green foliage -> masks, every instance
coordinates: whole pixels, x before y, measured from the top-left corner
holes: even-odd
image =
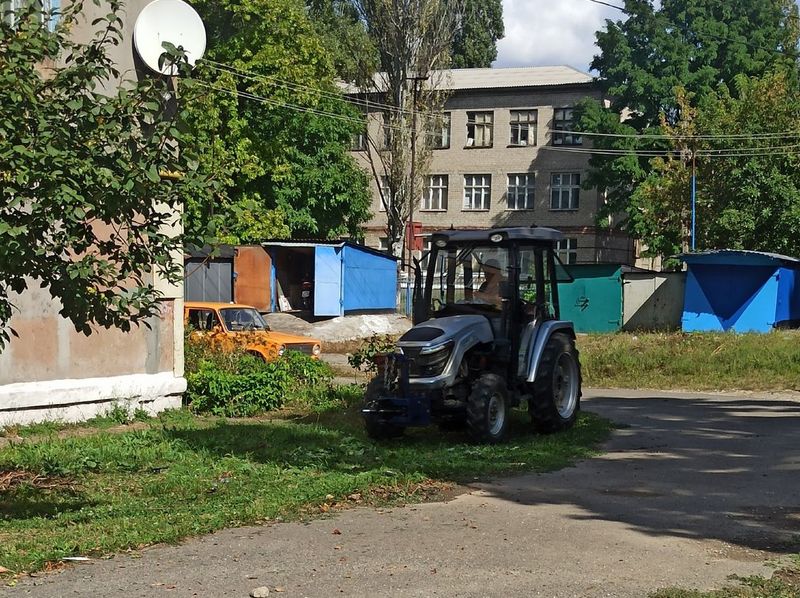
[[[334,84],[333,66],[300,0],[258,0],[254,2],[202,0],[193,4],[206,24],[209,41],[206,59],[196,73],[207,93],[191,107],[191,120],[200,142],[209,148],[202,157],[204,166],[214,173],[220,189],[215,198],[187,202],[187,213],[194,226],[211,226],[219,240],[231,243],[254,243],[268,238],[305,237],[323,238],[362,237],[360,225],[369,218],[370,198],[365,175],[348,152],[353,134],[361,128],[361,114],[340,98],[340,92]]]
[[[672,0],[656,6],[649,0],[626,0],[627,19],[607,23],[607,29],[596,34],[601,53],[591,64],[600,73],[600,83],[613,102],[609,110],[587,100],[578,108],[576,129],[597,133],[697,135],[796,131],[794,108],[798,81],[796,69],[800,23],[797,6],[790,0],[747,0],[727,4],[709,0]],[[594,148],[623,151],[620,156],[594,155],[590,161],[591,171],[583,184],[606,191],[608,200],[600,211],[598,221],[607,221],[608,216],[626,214],[629,218],[622,226],[648,246],[650,254],[670,256],[688,247],[690,198],[687,165],[687,149],[703,149],[686,138],[676,140],[591,137]],[[795,161],[791,154],[778,154],[768,157],[744,157],[710,160],[699,164],[700,249],[726,246],[787,251],[796,245],[785,231],[796,226],[795,187],[792,181]],[[786,144],[786,138],[763,143],[755,137],[717,143],[713,150]],[[632,150],[674,150],[674,159],[658,160],[634,155]],[[765,220],[779,223],[786,216],[788,225],[769,233],[762,224]],[[745,108],[763,116],[777,108],[776,119],[748,118]],[[748,91],[758,88],[765,91],[774,82],[778,86],[762,97]],[[620,124],[618,114],[625,109],[628,119]],[[788,106],[778,106],[779,96]],[[764,75],[763,84],[754,82]]]
[[[186,339],[186,357],[185,364],[188,387],[185,398],[190,408],[195,412],[234,417],[252,416],[279,408],[287,401],[298,395],[306,395],[310,389],[318,388],[323,389],[329,386],[333,376],[331,369],[325,362],[297,352],[290,351],[274,361],[266,363],[260,358],[249,354],[242,348],[234,348],[229,351],[220,351],[207,338],[189,333]]]
[[[180,247],[180,210],[187,197],[202,198],[209,186],[198,165],[193,138],[188,134],[185,109],[195,92],[191,82],[182,80],[177,91],[166,77],[145,77],[139,82],[125,80],[118,90],[116,81],[131,75],[119,73],[109,54],[121,41],[123,6],[119,0],[110,0],[104,10],[110,11],[93,22],[94,36],[86,42],[74,41],[71,33],[85,6],[80,0],[64,7],[54,32],[48,29],[49,15],[40,20],[38,3],[23,3],[12,28],[4,18],[0,23],[0,205],[0,350],[9,339],[7,324],[12,312],[10,293],[23,293],[33,281],[60,302],[60,315],[71,320],[77,330],[90,335],[93,324],[125,330],[161,313],[155,276],[177,282],[182,276],[181,264],[173,259]],[[185,71],[186,65],[181,50],[172,48],[166,54]]]
[[[774,68],[793,69],[798,57],[798,8],[792,0],[739,0],[735,2],[721,2],[714,0],[671,0],[663,2],[656,9],[652,0],[626,0],[624,4],[628,16],[615,22],[607,21],[606,30],[597,33],[597,44],[601,51],[590,66],[599,72],[600,80],[606,91],[613,99],[613,109],[618,112],[626,108],[634,112],[632,123],[637,129],[658,125],[661,113],[666,113],[670,122],[677,116],[673,90],[680,85],[700,101],[707,95],[715,93],[720,83],[730,85],[739,75],[756,76]]]
[[[504,34],[503,11],[502,0],[463,0],[461,8],[460,26],[456,32],[453,41],[451,51],[451,59],[453,68],[488,68],[497,57],[497,41],[502,38]]]
[[[262,371],[237,374],[219,370],[214,365],[201,363],[199,371],[186,374],[188,385],[186,396],[189,406],[194,412],[234,417],[244,417],[251,416],[278,408],[283,404],[284,398],[292,381],[285,369],[266,366]]]
[[[378,366],[376,360],[376,356],[392,352],[394,351],[396,339],[388,335],[373,335],[362,343],[361,347],[348,356],[348,362],[351,367],[358,370],[370,372],[377,371]]]

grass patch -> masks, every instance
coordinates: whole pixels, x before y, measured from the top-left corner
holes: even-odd
[[[144,428],[112,433],[101,429],[90,435],[36,437],[11,443],[0,450],[0,473],[11,480],[0,495],[0,565],[16,572],[36,571],[67,556],[98,556],[215,531],[224,527],[313,516],[347,504],[381,504],[419,500],[448,483],[513,472],[554,470],[591,455],[610,432],[610,423],[591,414],[583,414],[572,431],[550,436],[538,436],[530,432],[525,412],[514,416],[509,444],[498,446],[474,446],[458,433],[442,435],[434,429],[414,430],[398,442],[375,443],[365,438],[357,408],[363,390],[358,387],[341,387],[321,396],[299,399],[267,418],[235,420],[176,411],[148,421]]]
[[[694,390],[746,390],[773,391],[800,390],[800,331],[777,331],[767,334],[701,333],[637,334],[584,335],[578,339],[585,386],[597,387],[679,389]]]
[[[800,598],[800,555],[794,555],[789,564],[778,569],[769,579],[759,576],[733,578],[737,583],[724,588],[707,592],[669,588],[650,594],[650,598]]]

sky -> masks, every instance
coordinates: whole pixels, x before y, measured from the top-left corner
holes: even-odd
[[[498,57],[493,67],[568,65],[586,72],[597,49],[594,45],[596,31],[604,27],[606,19],[618,20],[625,16],[620,11],[585,0],[503,0],[505,37],[498,42]],[[615,0],[607,0],[613,5]]]
[[[493,66],[499,67],[559,65],[569,65],[586,72],[597,49],[594,45],[596,31],[603,27],[607,18],[616,20],[624,16],[620,11],[585,0],[503,0],[505,37],[498,42],[498,57]]]

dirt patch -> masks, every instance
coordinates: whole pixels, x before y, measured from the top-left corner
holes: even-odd
[[[29,485],[41,490],[64,489],[71,490],[75,489],[76,481],[67,478],[44,476],[23,470],[0,470],[0,493],[8,491],[17,486],[24,485]]]

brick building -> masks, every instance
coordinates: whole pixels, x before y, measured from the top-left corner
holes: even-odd
[[[590,141],[565,131],[572,131],[572,106],[587,96],[603,102],[603,96],[590,75],[565,66],[492,69],[460,69],[436,73],[437,86],[449,93],[441,129],[437,128],[429,167],[422,173],[424,191],[414,210],[414,221],[427,246],[425,235],[440,228],[470,228],[529,225],[549,226],[561,230],[567,236],[559,248],[563,262],[580,263],[609,262],[631,264],[635,261],[633,243],[626,235],[597,227],[597,212],[604,199],[600,192],[580,188],[588,168]],[[366,227],[366,244],[372,247],[387,249],[386,219],[376,182],[372,176],[374,217]],[[369,134],[376,140],[381,136],[382,115],[376,111],[368,117]],[[362,143],[353,150],[359,162],[370,172],[367,144]]]

